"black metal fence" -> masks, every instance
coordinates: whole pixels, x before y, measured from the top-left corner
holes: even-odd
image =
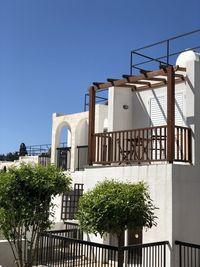
[[[47,233],[49,233],[54,234],[58,236],[61,236],[67,238],[71,238],[81,240],[83,240],[83,233],[80,229],[77,223],[70,222],[66,222],[68,223],[65,223],[65,229],[61,230],[54,230]]]
[[[70,169],[71,157],[71,147],[60,147],[58,148],[57,149],[57,166],[63,169],[64,170],[68,170]]]
[[[77,239],[82,240],[83,240],[83,233],[80,229],[77,223],[70,222],[66,222],[65,224],[66,228],[67,229],[63,231],[68,232],[68,237]]]
[[[157,267],[165,267],[166,265],[166,248],[169,242],[165,241],[163,242],[149,243],[147,244],[133,245],[122,247],[124,258],[124,262],[126,262],[127,263],[129,267]]]
[[[117,267],[127,266],[130,267],[166,267],[166,249],[168,242],[166,241],[162,242],[145,244],[129,246],[125,247],[118,247],[80,240],[68,237],[68,233],[65,231],[52,231],[41,235],[40,240],[37,256],[37,265],[58,266],[62,267],[81,266],[88,266],[98,267],[102,266]]]
[[[177,241],[175,241],[175,243],[178,247],[178,263],[177,267],[199,267],[200,265],[200,245],[183,242]]]
[[[38,252],[38,256],[37,265],[45,265],[53,267],[54,266],[66,267],[77,266],[103,266],[111,260],[111,265],[109,266],[118,267],[117,262],[118,248],[106,245],[98,244],[91,242],[69,238],[64,237],[58,235],[54,233],[48,233],[41,235],[39,247]]]
[[[177,55],[187,50],[186,48],[190,47],[189,51],[190,50],[199,51],[200,49],[199,39],[200,35],[200,29],[196,29],[196,30],[179,35],[148,45],[139,48],[131,51],[130,64],[130,75],[133,75],[133,72],[137,70],[147,70],[154,69],[160,66],[174,65]]]
[[[38,163],[43,166],[46,166],[51,163],[51,155],[50,155],[47,153],[41,153],[43,154],[39,155],[38,160],[39,162]]]
[[[37,145],[27,146],[26,148],[28,156],[37,156],[42,154],[43,153],[48,153],[50,156],[51,144],[40,144],[42,145]]]
[[[108,100],[108,98],[107,93],[104,92],[108,90],[103,90],[102,89],[99,93],[98,91],[96,95],[95,101],[96,104],[106,104]],[[84,111],[87,111],[89,106],[89,94],[87,94],[89,93],[85,94],[84,107]],[[102,94],[102,90],[103,91],[104,94],[102,95],[97,95],[97,94],[101,93],[99,94]]]

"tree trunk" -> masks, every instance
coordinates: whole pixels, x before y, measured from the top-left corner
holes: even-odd
[[[124,259],[124,252],[122,248],[123,245],[124,247],[124,232],[123,232],[119,234],[118,237],[118,267],[123,267]]]

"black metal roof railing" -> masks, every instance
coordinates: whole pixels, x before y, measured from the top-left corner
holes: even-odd
[[[27,154],[29,156],[36,156],[40,155],[44,153],[49,153],[50,155],[51,149],[51,144],[42,144],[40,145],[36,145],[26,146]],[[67,143],[65,142],[63,142],[59,144],[59,148],[67,147]]]
[[[131,51],[130,64],[130,75],[133,75],[133,69],[140,70],[148,70],[145,68],[152,67],[154,63],[161,65],[169,66],[170,65],[174,65],[175,57],[179,54],[187,50],[193,50],[197,51],[200,49],[200,45],[198,40],[200,39],[200,29],[199,29],[179,35],[142,47]]]
[[[42,145],[37,145],[27,146],[26,148],[28,156],[34,156],[39,155],[43,153],[46,153],[50,151],[51,145],[49,144],[40,144]]]
[[[97,96],[96,94],[96,101],[97,105],[99,103],[105,104],[108,100],[108,97],[106,96],[107,97],[101,96]],[[89,104],[89,95],[87,92],[85,95],[84,107],[84,111],[87,111]],[[101,92],[102,94],[103,89]],[[104,91],[106,91],[105,89]]]

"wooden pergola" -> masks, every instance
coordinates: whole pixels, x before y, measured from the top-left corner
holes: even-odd
[[[175,106],[175,84],[184,82],[186,69],[178,66],[169,66],[167,67],[162,67],[161,69],[153,71],[141,71],[140,75],[133,76],[129,75],[123,75],[123,79],[107,79],[107,82],[104,83],[94,82],[92,86],[89,87],[89,121],[88,144],[88,162],[90,166],[94,162],[95,154],[95,144],[94,140],[95,128],[95,104],[96,92],[113,86],[118,87],[129,88],[134,92],[141,92],[147,90],[152,90],[163,87],[163,86],[167,86],[167,149],[167,162],[172,163],[174,159],[174,146]]]

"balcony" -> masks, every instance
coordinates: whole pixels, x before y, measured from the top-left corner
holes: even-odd
[[[185,127],[185,119],[182,111],[181,116],[181,122],[176,123],[176,115],[175,111],[178,110],[176,96],[176,92],[180,92],[180,88],[186,89],[186,68],[167,64],[159,69],[154,71],[149,71],[141,70],[141,74],[137,75],[123,75],[123,79],[107,79],[107,83],[93,83],[89,90],[90,99],[89,112],[89,129],[88,152],[88,165],[99,164],[109,164],[116,163],[120,164],[124,163],[128,164],[133,163],[148,163],[162,161],[166,161],[169,163],[178,162],[191,163],[192,159],[191,152],[191,131],[190,127]],[[99,133],[95,133],[95,99],[97,91],[105,90],[106,88],[111,89],[108,104],[109,117],[113,120],[109,125],[111,131]],[[150,114],[147,99],[151,99],[152,94],[156,103],[154,113],[159,112],[163,114],[164,121],[153,123]],[[165,108],[158,100],[158,95],[162,93],[166,102],[164,102]],[[128,101],[126,114],[121,108],[127,105],[121,106]],[[141,125],[142,128],[134,129],[133,121],[136,121],[136,125]],[[149,125],[155,125],[151,127],[145,127]],[[136,95],[132,98],[132,94]]]
[[[64,170],[71,170],[71,147],[68,147],[63,145],[63,147],[58,147],[57,150],[57,166],[63,169]],[[88,146],[84,145],[80,146],[77,146],[76,149],[76,162],[75,169],[79,171],[84,169],[85,165],[87,165],[87,160]]]
[[[168,161],[169,145],[171,149],[171,140],[169,140],[167,130],[167,126],[159,126],[155,127],[145,128],[139,129],[118,131],[102,133],[98,133],[94,134],[94,159],[93,164],[103,164],[120,163],[118,164],[126,163],[126,164],[147,162],[148,163],[159,161]],[[185,162],[191,162],[191,129],[189,128],[179,126],[175,126],[175,136],[172,142],[174,149],[174,161]]]

